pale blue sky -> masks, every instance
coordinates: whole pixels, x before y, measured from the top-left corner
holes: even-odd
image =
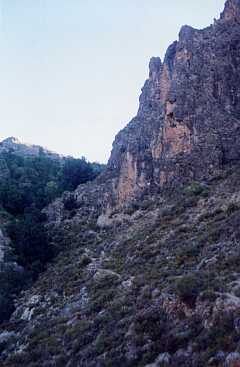
[[[148,72],[148,63],[151,56],[163,56],[168,45],[177,39],[181,25],[188,24],[198,28],[202,28],[212,23],[214,17],[218,17],[224,6],[224,0],[120,0],[0,0],[0,139],[10,136],[15,136],[27,142],[43,145],[60,153],[78,156],[84,155],[90,160],[107,161],[115,134],[136,114],[140,91]]]

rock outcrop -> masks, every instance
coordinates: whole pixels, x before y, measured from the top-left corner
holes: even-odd
[[[160,189],[167,184],[178,184],[190,180],[208,177],[228,163],[239,160],[240,154],[238,143],[240,136],[240,6],[239,0],[228,0],[219,20],[206,29],[198,30],[188,26],[183,26],[180,32],[178,41],[173,43],[168,49],[163,63],[159,58],[152,58],[149,65],[149,79],[145,82],[140,99],[140,106],[136,117],[116,137],[108,167],[115,172],[117,202],[121,204],[126,200],[146,190]]]

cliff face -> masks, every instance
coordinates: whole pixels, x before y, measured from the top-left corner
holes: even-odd
[[[237,143],[240,137],[240,0],[228,0],[219,20],[206,29],[200,30],[185,26],[181,29],[178,42],[174,42],[167,50],[164,62],[157,58],[152,58],[149,65],[149,79],[145,82],[140,99],[140,106],[136,117],[116,137],[108,167],[115,171],[117,202],[122,203],[126,200],[147,189],[153,189],[160,188],[167,184],[177,184],[193,179],[207,178],[227,163],[240,159],[240,153]]]

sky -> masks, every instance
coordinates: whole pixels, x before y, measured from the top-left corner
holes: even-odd
[[[10,136],[14,136],[25,142],[38,144],[65,155],[84,156],[91,161],[106,162],[111,152],[111,146],[115,136],[136,114],[138,107],[138,99],[145,80],[148,76],[148,62],[153,55],[163,58],[167,47],[177,38],[181,26],[187,24],[197,28],[202,28],[211,24],[224,8],[224,0],[120,0],[0,0],[0,140]]]

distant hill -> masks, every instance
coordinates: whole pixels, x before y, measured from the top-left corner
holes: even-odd
[[[0,142],[0,154],[4,152],[13,152],[16,154],[27,157],[37,157],[41,155],[42,154],[44,154],[50,158],[55,159],[61,159],[64,157],[60,155],[41,146],[37,145],[33,145],[26,143],[21,142],[20,140],[14,137],[9,137]]]

